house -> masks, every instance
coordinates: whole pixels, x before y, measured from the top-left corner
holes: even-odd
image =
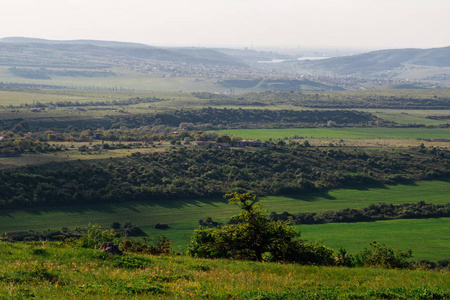
[[[212,142],[198,141],[197,144],[197,146],[210,146],[211,148],[220,149],[230,149],[231,147],[231,145],[227,143],[220,143]]]
[[[239,146],[243,147],[247,146],[252,147],[272,147],[272,144],[270,143],[264,143],[259,140],[240,140],[238,143]]]

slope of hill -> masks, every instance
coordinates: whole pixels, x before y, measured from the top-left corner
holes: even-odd
[[[143,48],[150,48],[151,46],[139,43],[123,42],[111,41],[89,40],[52,40],[36,38],[18,37],[6,37],[0,39],[0,43],[26,44],[74,44],[83,45],[87,44],[104,47],[122,47]]]
[[[5,299],[26,299],[30,298],[45,299],[132,299],[334,299],[448,299],[450,292],[448,284],[450,273],[420,270],[390,270],[378,268],[356,268],[303,266],[295,264],[261,263],[249,261],[196,259],[184,256],[158,256],[127,253],[120,255],[109,255],[98,250],[66,246],[62,243],[9,243],[1,242],[0,247],[0,296]]]
[[[445,73],[446,68],[450,68],[450,46],[445,48],[425,49],[407,49],[385,50],[371,52],[352,56],[338,57],[314,61],[288,62],[284,63],[285,67],[292,64],[298,69],[318,70],[330,72],[337,75],[345,76],[349,75],[359,77],[370,77],[389,78],[397,77],[401,78],[404,73],[411,73],[412,69],[420,69],[428,71],[436,69]]]
[[[163,48],[153,47],[142,44],[104,41],[86,40],[58,41],[24,38],[4,38],[0,40],[0,65],[11,66],[42,67],[71,68],[108,68],[125,64],[137,64],[136,60],[146,63],[154,61],[159,62],[168,62],[194,64],[237,65],[244,66],[242,60],[212,49],[200,48]]]

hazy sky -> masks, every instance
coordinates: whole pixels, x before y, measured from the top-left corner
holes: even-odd
[[[153,45],[209,46],[213,45],[242,46],[293,46],[302,45],[339,47],[351,46],[385,48],[416,47],[424,48],[450,46],[450,0],[0,0],[0,37],[16,36],[52,39],[94,39],[138,42]]]

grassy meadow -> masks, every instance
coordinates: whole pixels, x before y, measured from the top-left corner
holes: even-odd
[[[173,245],[176,251],[185,247],[193,230],[198,227],[198,220],[211,217],[216,221],[224,222],[239,212],[237,207],[230,205],[223,199],[209,199],[181,200],[163,201],[137,202],[60,207],[52,207],[14,211],[3,211],[0,215],[0,231],[5,232],[27,230],[31,228],[35,230],[60,229],[65,226],[72,227],[85,227],[90,223],[96,223],[108,228],[113,221],[123,223],[130,221],[139,226],[151,237],[163,234],[174,241]],[[381,202],[394,204],[413,203],[423,200],[429,203],[441,204],[449,202],[450,180],[422,181],[412,185],[399,185],[376,188],[342,189],[292,196],[274,196],[261,198],[261,202],[268,212],[274,211],[278,213],[285,211],[292,213],[303,212],[316,212],[349,208],[360,208]],[[359,251],[371,241],[381,239],[387,233],[385,224],[395,223],[398,221],[383,221],[381,222],[344,224],[302,225],[299,229],[308,240],[325,240],[325,245],[338,248],[343,247],[353,252]],[[420,247],[412,243],[415,258],[430,258],[430,251],[433,251],[434,241],[438,241],[443,250],[435,253],[434,259],[444,259],[450,252],[450,242],[441,231],[450,225],[445,219],[438,221],[430,219],[432,225],[422,226],[397,226],[399,231],[404,233],[404,241],[391,238],[386,241],[391,247],[399,247],[411,241],[410,234],[423,237],[425,243]],[[153,228],[156,223],[168,224],[170,228],[166,230],[160,230]],[[424,220],[397,220],[402,224],[420,222]],[[350,228],[354,234],[346,234],[350,229],[343,229],[337,236],[336,228]],[[359,238],[366,237],[363,244]],[[380,231],[375,235],[371,235],[376,231]],[[428,230],[433,227],[437,230]]]
[[[58,243],[29,243],[11,244],[0,241],[0,297],[7,299],[43,298],[48,299],[131,299],[147,299],[152,298],[167,299],[366,299],[446,299],[450,294],[449,284],[450,273],[419,270],[391,270],[376,268],[354,268],[303,266],[292,264],[266,263],[226,260],[214,260],[198,259],[181,256],[175,257],[126,254],[122,256],[108,255],[93,249],[86,249],[67,247]]]

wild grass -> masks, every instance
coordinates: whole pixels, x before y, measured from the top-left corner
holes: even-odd
[[[208,260],[179,256],[173,257],[126,254],[122,256],[111,256],[92,249],[83,249],[63,247],[56,243],[11,244],[0,242],[0,296],[6,299],[40,298],[49,299],[103,299],[107,298],[122,299],[134,298],[139,299],[157,298],[162,299],[360,299],[424,299],[433,298],[444,299],[450,296],[450,273],[416,270],[391,270],[375,268],[354,268],[303,266],[293,264],[265,263],[225,260]]]

